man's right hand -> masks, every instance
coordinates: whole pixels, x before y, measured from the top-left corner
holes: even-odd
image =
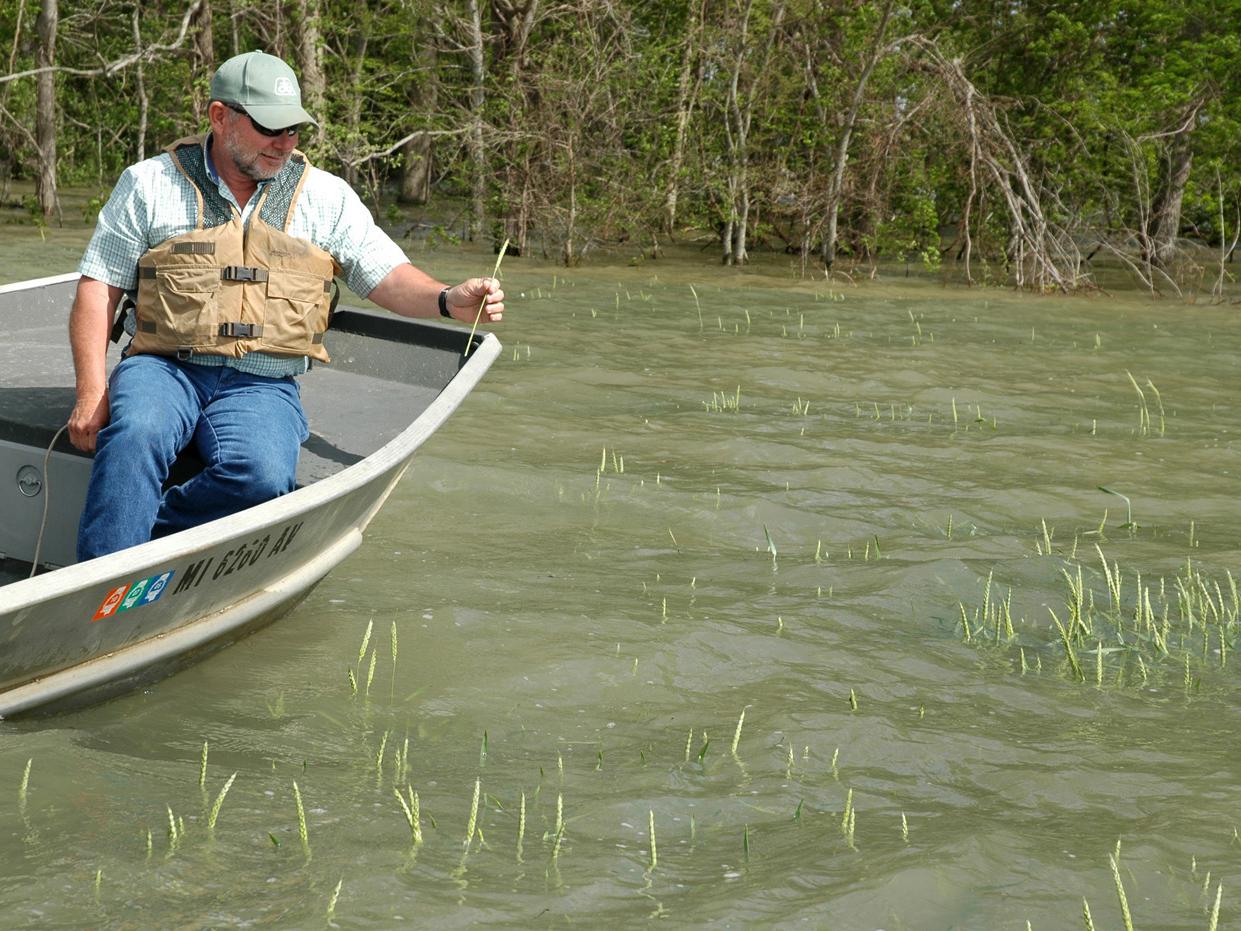
[[[106,389],[100,394],[92,393],[78,398],[68,423],[70,441],[77,449],[87,452],[95,452],[97,433],[110,422],[108,395]]]

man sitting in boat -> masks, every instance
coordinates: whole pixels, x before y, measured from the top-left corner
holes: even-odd
[[[181,139],[161,154],[127,168],[109,198],[79,268],[81,276],[69,322],[76,378],[76,404],[68,424],[72,443],[96,454],[78,536],[78,559],[90,559],[228,515],[293,490],[299,448],[309,435],[295,376],[306,372],[310,359],[329,361],[321,341],[329,320],[334,276],[339,274],[353,291],[402,316],[497,322],[503,317],[503,292],[493,278],[471,278],[450,288],[414,267],[342,179],[312,166],[295,146],[302,126],[316,123],[302,107],[299,83],[291,68],[280,59],[255,50],[222,63],[211,81],[208,135]],[[118,302],[127,294],[136,306],[123,320],[131,341],[109,379],[104,357]],[[180,450],[192,444],[206,466],[201,473],[164,493],[162,487]]]

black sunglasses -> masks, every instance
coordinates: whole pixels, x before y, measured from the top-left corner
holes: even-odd
[[[298,135],[301,130],[301,124],[294,125],[280,129],[270,129],[258,123],[241,107],[222,101],[226,107],[234,112],[245,115],[250,122],[255,131],[266,137],[275,138],[286,135],[291,137]]]

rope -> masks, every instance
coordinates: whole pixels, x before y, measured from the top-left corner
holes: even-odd
[[[43,462],[43,493],[44,499],[41,519],[29,578],[33,578],[37,571],[49,511],[50,493],[50,483],[49,466],[52,450],[60,436],[68,427],[67,423],[57,430],[47,448]]]

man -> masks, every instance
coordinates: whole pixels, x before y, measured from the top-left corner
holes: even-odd
[[[162,154],[127,168],[104,208],[83,259],[69,327],[76,375],[76,404],[68,424],[72,443],[96,454],[78,538],[78,560],[89,559],[215,519],[293,490],[298,450],[309,434],[295,377],[308,369],[308,358],[327,359],[321,343],[329,314],[331,279],[340,273],[351,289],[387,309],[407,317],[447,316],[462,322],[502,320],[503,294],[495,279],[473,278],[450,288],[413,267],[342,179],[311,167],[295,148],[302,125],[316,122],[302,107],[297,77],[283,60],[252,51],[223,62],[211,81],[210,134],[178,141]],[[126,293],[136,303],[124,326],[133,338],[109,379],[105,371],[106,348],[117,304]],[[162,486],[179,451],[192,443],[206,466],[200,474],[163,494]]]

